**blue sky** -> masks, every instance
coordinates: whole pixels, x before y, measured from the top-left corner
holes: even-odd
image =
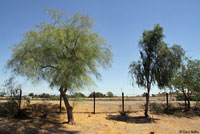
[[[49,19],[44,10],[46,8],[58,9],[65,12],[71,16],[75,13],[79,13],[83,15],[87,15],[95,20],[94,32],[98,33],[107,40],[108,43],[113,45],[111,49],[114,55],[113,63],[111,68],[105,70],[100,68],[99,70],[102,75],[102,81],[95,81],[98,87],[93,90],[98,91],[105,93],[111,91],[117,95],[121,95],[121,88],[125,93],[125,95],[136,95],[144,92],[143,88],[138,88],[136,84],[133,88],[131,84],[131,79],[128,73],[129,64],[134,60],[139,60],[139,55],[138,42],[141,38],[144,30],[152,29],[155,24],[160,24],[164,29],[164,33],[166,36],[165,41],[170,45],[179,44],[186,50],[187,54],[195,59],[200,59],[200,53],[199,55],[200,45],[200,0],[167,0],[165,1],[157,0],[83,0],[6,0],[0,0],[0,77],[0,86],[11,75],[8,71],[5,74],[4,67],[12,52],[10,47],[15,44],[19,43],[23,38],[24,33],[29,30],[34,29],[35,25],[40,23],[42,21],[48,21]],[[54,94],[59,94],[58,91],[50,89],[47,83],[43,81],[37,84],[32,84],[24,78],[19,77],[18,79],[19,83],[23,84],[23,88],[25,95],[31,92],[38,93],[42,93],[44,92]],[[155,86],[150,93],[156,93],[160,91]],[[92,91],[84,90],[83,93],[88,94]]]

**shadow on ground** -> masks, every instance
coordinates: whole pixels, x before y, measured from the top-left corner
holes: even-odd
[[[65,127],[61,126],[66,122],[59,122],[59,120],[43,119],[39,118],[25,119],[5,119],[4,117],[3,121],[1,118],[0,123],[0,134],[58,134],[79,134],[79,131],[69,130]]]
[[[117,114],[121,112],[119,111],[116,111],[112,112],[95,112],[95,114]],[[77,111],[72,113],[86,114],[94,114],[94,112],[83,112]],[[129,113],[137,113],[139,111],[129,111]]]
[[[174,116],[182,118],[182,117],[191,118],[196,117],[200,117],[200,110],[197,110],[193,108],[189,109],[191,110],[186,110],[183,108],[175,108],[171,109],[165,112],[164,114],[171,116]],[[160,115],[162,115],[161,113]]]
[[[105,119],[111,120],[120,121],[128,123],[135,123],[139,124],[152,123],[157,122],[155,121],[160,119],[155,118],[146,118],[143,116],[139,116],[135,117],[129,116],[115,115],[110,115]]]
[[[68,123],[63,121],[66,120],[67,120],[65,113],[58,114],[58,109],[59,109],[57,105],[43,104],[34,104],[27,108],[29,108],[31,114],[27,117],[19,118],[15,118],[11,116],[0,116],[0,134],[79,134],[79,131],[67,128],[68,127],[64,124]],[[4,108],[0,109],[0,113],[4,112],[1,110]],[[5,106],[4,104],[0,104],[0,106]]]
[[[183,117],[187,118],[200,117],[200,107],[194,106],[189,109],[191,110],[185,110],[184,103],[178,103],[175,105],[170,104],[168,108],[167,108],[165,104],[157,103],[151,103],[150,106],[150,111],[152,114],[161,115],[173,116],[181,118]]]

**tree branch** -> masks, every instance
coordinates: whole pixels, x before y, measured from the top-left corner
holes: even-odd
[[[51,65],[43,65],[45,66],[41,66],[41,68],[51,68],[55,69],[57,68]]]

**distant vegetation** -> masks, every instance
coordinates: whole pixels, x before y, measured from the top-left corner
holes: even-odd
[[[47,98],[51,100],[59,100],[60,98],[60,96],[59,95],[55,96],[57,95],[51,95],[47,93],[37,94],[31,93],[30,92],[28,96],[33,98],[34,99],[41,98],[45,98],[43,99]],[[94,92],[90,93],[89,96],[87,96],[80,92],[76,92],[71,95],[68,95],[69,98],[85,98],[89,97],[87,98],[92,98],[94,96]],[[110,91],[108,92],[105,94],[104,94],[100,92],[95,92],[95,97],[99,98],[108,97],[114,97],[114,94]]]

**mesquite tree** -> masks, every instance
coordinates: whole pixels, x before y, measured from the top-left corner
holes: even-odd
[[[189,111],[190,109],[190,102],[192,93],[199,93],[200,91],[200,60],[192,60],[190,59],[185,61],[185,64],[182,64],[182,66],[175,74],[170,83],[171,83],[172,87],[174,87],[178,92],[182,92],[185,100],[185,109],[186,111],[186,106]]]
[[[175,69],[179,68],[181,62],[181,58],[184,52],[183,52],[182,48],[178,45],[173,45],[173,46],[169,48],[167,44],[163,41],[164,36],[163,31],[163,29],[159,24],[155,25],[155,26],[153,30],[144,31],[143,34],[143,38],[139,41],[140,55],[140,60],[132,62],[132,63],[129,68],[130,68],[129,72],[134,80],[135,79],[138,86],[146,87],[147,91],[146,101],[145,108],[145,117],[149,117],[148,112],[149,96],[151,88],[152,85],[157,84],[158,87],[161,88],[168,86],[169,81],[170,81]]]
[[[47,81],[50,85],[50,87],[57,87],[62,95],[67,111],[69,124],[74,124],[73,112],[72,111],[73,109],[70,105],[66,93],[68,91],[73,91],[84,87],[90,85],[94,83],[91,77],[93,75],[99,78],[101,76],[97,70],[97,67],[102,67],[106,68],[112,65],[111,64],[112,54],[110,50],[110,45],[107,44],[104,39],[99,36],[100,35],[92,31],[93,24],[93,20],[87,16],[83,16],[76,14],[72,17],[69,17],[62,13],[56,10],[48,9],[48,13],[50,13],[52,20],[50,23],[43,22],[38,25],[36,25],[36,29],[28,31],[24,36],[24,39],[18,44],[13,47],[13,51],[11,59],[7,62],[7,67],[11,69],[14,73],[19,74],[33,80],[33,81],[42,79]]]

